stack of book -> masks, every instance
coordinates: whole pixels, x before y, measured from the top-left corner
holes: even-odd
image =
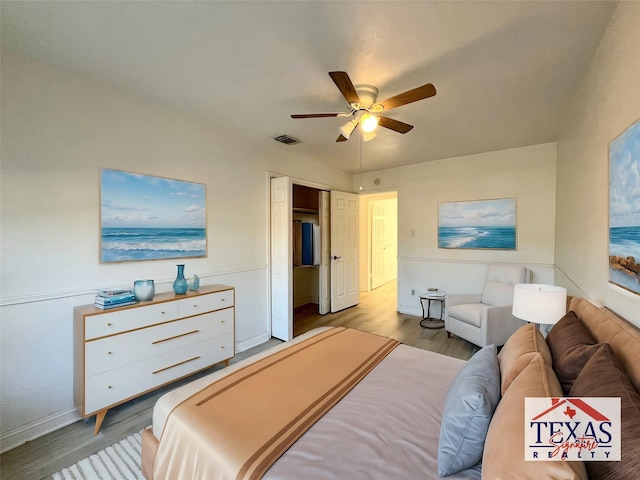
[[[134,294],[132,290],[102,290],[96,295],[94,304],[96,308],[103,309],[107,309],[120,307],[133,304],[137,302]]]

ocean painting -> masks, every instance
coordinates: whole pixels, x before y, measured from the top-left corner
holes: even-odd
[[[438,247],[456,249],[488,249],[515,250],[517,246],[516,217],[516,199],[495,199],[475,201],[440,203],[438,213]]]
[[[206,186],[202,184],[101,168],[101,263],[197,257],[204,257],[207,253],[206,211]]]
[[[609,282],[640,295],[640,121],[638,121],[609,143]]]

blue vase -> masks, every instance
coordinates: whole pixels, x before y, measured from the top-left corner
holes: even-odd
[[[187,282],[184,276],[184,269],[185,265],[177,265],[177,275],[176,279],[173,284],[173,291],[177,294],[184,294],[187,292],[188,286]]]
[[[194,274],[193,277],[193,281],[192,283],[188,283],[189,287],[189,290],[196,291],[199,289],[200,284],[200,280],[198,276],[199,275]]]
[[[154,280],[136,280],[134,283],[134,295],[138,301],[148,301],[152,300],[154,296],[155,290]]]

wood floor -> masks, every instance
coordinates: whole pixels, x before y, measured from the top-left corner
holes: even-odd
[[[322,316],[317,314],[317,306],[313,304],[296,309],[294,325],[294,337],[318,326],[345,326],[397,339],[402,343],[420,348],[467,360],[479,348],[474,345],[458,337],[447,338],[446,330],[442,329],[433,330],[423,328],[419,325],[420,317],[397,313],[396,282],[392,281],[372,291],[361,294],[360,304],[337,313]]]
[[[153,405],[163,393],[196,378],[191,377],[183,381],[110,410],[98,435],[93,434],[95,418],[91,418],[87,423],[79,421],[0,455],[0,478],[10,480],[34,480],[48,478],[54,473],[150,425]],[[362,294],[359,305],[334,314],[318,315],[316,306],[301,307],[295,311],[294,336],[319,326],[346,326],[394,338],[406,344],[467,360],[478,348],[456,336],[448,340],[445,330],[431,330],[420,328],[419,317],[396,313],[396,282],[391,282],[371,292]],[[243,359],[280,342],[273,339],[268,342],[238,354],[231,362]],[[205,375],[223,367],[219,366],[203,372],[197,376]]]

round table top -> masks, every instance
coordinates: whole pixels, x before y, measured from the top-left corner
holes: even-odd
[[[426,299],[430,298],[435,299],[439,299],[445,296],[446,296],[446,292],[438,290],[439,291],[429,291],[424,293],[420,295],[420,298],[424,298]]]

